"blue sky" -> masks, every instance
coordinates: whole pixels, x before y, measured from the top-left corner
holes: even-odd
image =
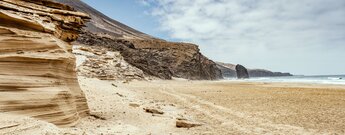
[[[153,36],[169,40],[171,40],[167,34],[167,33],[161,30],[159,30],[160,26],[157,17],[151,15],[149,11],[150,11],[150,7],[149,7],[138,0],[82,0],[99,11],[108,16],[116,20],[140,31],[148,34]]]
[[[345,31],[345,0],[279,0],[275,1],[269,0],[101,0],[82,0],[108,16],[142,32],[161,38],[174,41],[178,41],[191,42],[199,45],[202,53],[213,60],[237,64],[242,64],[250,68],[263,68],[278,71],[290,72],[294,74],[316,75],[321,74],[345,74]]]

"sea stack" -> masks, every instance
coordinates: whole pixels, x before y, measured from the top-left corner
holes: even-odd
[[[247,69],[243,66],[239,64],[238,65],[237,64],[235,68],[236,70],[238,80],[239,79],[248,79],[249,77],[249,75]]]

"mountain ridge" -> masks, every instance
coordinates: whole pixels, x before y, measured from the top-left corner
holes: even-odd
[[[139,31],[111,18],[107,16],[95,9],[90,6],[84,2],[80,0],[53,0],[57,2],[63,3],[72,7],[76,10],[79,11],[89,14],[91,18],[90,22],[86,23],[86,28],[84,29],[94,32],[107,34],[110,36],[114,36],[118,38],[125,38],[146,39],[157,39],[149,35]],[[102,35],[105,36],[107,35]]]

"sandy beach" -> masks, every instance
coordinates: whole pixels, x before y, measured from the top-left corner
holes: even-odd
[[[238,82],[214,81],[195,81],[179,80],[165,81],[161,80],[124,82],[120,81],[107,81],[91,78],[79,77],[79,82],[82,89],[86,95],[92,116],[81,119],[79,124],[74,127],[68,128],[57,127],[51,124],[46,128],[48,124],[41,124],[45,122],[28,118],[23,118],[15,120],[8,116],[1,118],[1,123],[10,123],[8,126],[0,127],[0,134],[25,134],[29,133],[60,134],[85,134],[89,135],[100,134],[106,135],[121,134],[142,135],[183,134],[345,134],[345,90],[344,86],[338,85],[330,85],[274,83],[260,83]],[[180,120],[199,125],[192,128],[176,128],[176,122]],[[156,110],[164,114],[150,113],[145,111],[145,109]]]

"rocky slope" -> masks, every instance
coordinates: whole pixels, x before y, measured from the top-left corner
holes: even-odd
[[[251,77],[271,77],[288,76],[292,76],[292,74],[288,73],[277,72],[273,72],[268,70],[262,69],[248,69],[246,68],[248,72],[250,78]],[[217,67],[221,70],[223,77],[232,78],[237,77],[236,66],[236,65],[228,63],[225,63],[217,62]],[[239,76],[244,76],[242,75],[241,75]]]
[[[196,45],[184,43],[175,43],[157,39],[133,29],[106,16],[79,0],[55,0],[67,4],[75,8],[76,10],[83,11],[90,14],[91,19],[90,23],[86,23],[87,27],[81,36],[78,40],[79,44],[83,44],[89,46],[98,46],[110,51],[118,51],[123,57],[125,61],[143,71],[145,75],[158,77],[164,79],[171,79],[172,77],[176,77],[190,79],[200,79],[213,80],[222,78],[221,71],[217,68],[215,63],[201,54],[199,49]]]
[[[77,56],[77,67],[78,75],[87,77],[92,78],[98,78],[102,80],[121,80],[125,81],[136,80],[147,80],[152,78],[149,76],[145,75],[143,71],[133,66],[126,62],[120,52],[116,51],[111,51],[105,48],[97,46],[74,45],[73,49],[73,53]]]
[[[68,126],[73,125],[82,117],[87,115],[89,111],[84,94],[80,88],[76,77],[75,66],[75,58],[71,51],[73,47],[68,43],[77,39],[80,28],[84,26],[84,21],[90,18],[86,14],[79,12],[72,11],[70,7],[65,5],[45,0],[0,0],[0,97],[0,112],[4,113],[19,114],[33,117],[53,123],[62,126]]]

